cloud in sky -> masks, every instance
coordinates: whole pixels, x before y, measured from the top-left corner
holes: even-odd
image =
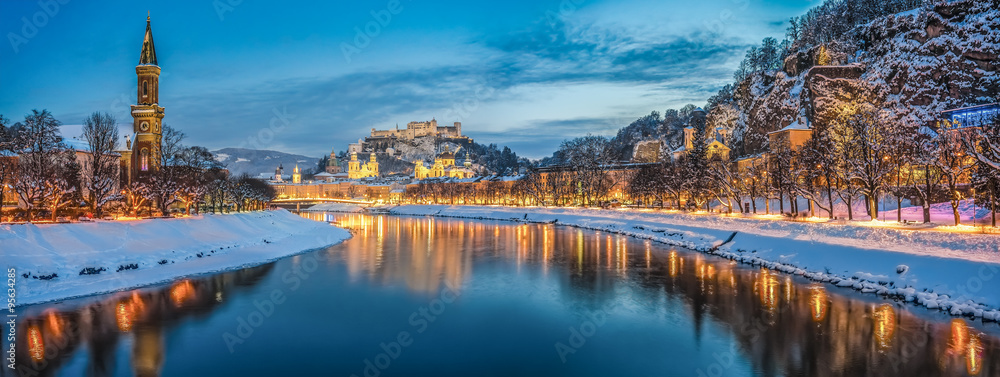
[[[434,117],[442,122],[462,121],[464,131],[481,142],[511,146],[517,153],[536,158],[550,154],[563,139],[588,134],[611,134],[638,116],[690,103],[701,104],[728,81],[743,52],[752,43],[776,32],[772,21],[800,13],[806,6],[790,4],[759,4],[742,0],[710,0],[695,6],[669,2],[631,1],[512,1],[504,7],[460,2],[425,3],[402,1],[403,9],[348,64],[340,51],[344,43],[350,44],[372,17],[386,7],[386,1],[367,1],[350,5],[314,3],[292,9],[275,9],[245,2],[219,21],[217,13],[203,5],[165,3],[162,10],[154,10],[153,25],[162,70],[161,105],[167,108],[165,122],[186,132],[190,143],[216,148],[244,145],[250,139],[262,148],[318,156],[362,137],[371,130]],[[134,91],[134,71],[142,36],[144,8],[124,2],[70,3],[15,54],[8,46],[0,47],[0,113],[15,119],[32,108],[48,108],[66,123],[78,123],[91,111],[113,109],[125,123]],[[0,6],[0,24],[15,32],[21,17],[37,11],[33,3],[5,3]],[[289,122],[287,127],[270,128],[277,114]],[[742,10],[740,18],[723,17],[727,8]],[[570,11],[558,12],[568,2],[580,4]]]

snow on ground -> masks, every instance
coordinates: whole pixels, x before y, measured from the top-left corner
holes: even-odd
[[[989,208],[985,208],[975,203],[971,200],[963,200],[959,202],[958,210],[962,223],[966,223],[970,224],[974,217],[978,223],[988,223],[991,215]],[[931,223],[954,225],[954,217],[953,210],[950,203],[938,203],[930,205]],[[901,210],[901,215],[904,220],[921,222],[923,219],[923,208],[919,206],[904,207]],[[890,210],[888,211],[880,211],[880,219],[884,218],[893,221],[897,218],[897,210]]]
[[[977,223],[981,224],[990,222],[990,214],[989,209],[983,207],[971,200],[961,200],[959,206],[959,211],[962,222],[970,225],[974,214]],[[954,225],[954,217],[950,202],[931,204],[930,209],[932,223],[944,225]],[[879,220],[896,221],[897,217],[897,205],[895,197],[885,197],[879,203]],[[901,216],[904,221],[923,222],[923,210],[921,206],[913,206],[908,199],[903,199],[902,204]],[[858,220],[870,220],[863,200],[856,200],[852,205],[853,219]],[[848,218],[847,205],[837,197],[834,201],[834,216],[840,218]],[[777,199],[771,199],[770,204],[770,213],[777,214],[781,208]],[[765,214],[765,200],[756,198],[757,214]],[[808,211],[808,200],[798,197],[799,210],[804,212]],[[715,200],[712,204],[714,210],[723,211],[727,208]],[[828,217],[828,212],[817,207],[815,213],[817,217]],[[784,206],[785,212],[790,211],[790,200],[784,199]],[[747,204],[752,201],[746,198],[736,204],[743,203]]]
[[[635,236],[712,254],[737,261],[862,291],[894,297],[957,315],[973,316],[1000,322],[1000,296],[996,279],[1000,278],[1000,236],[892,229],[844,224],[771,221],[731,217],[634,210],[610,210],[532,207],[524,208],[488,206],[405,205],[387,208],[389,213],[399,215],[422,215],[562,224]]]
[[[292,255],[338,243],[350,237],[349,232],[326,223],[312,221],[283,210],[221,215],[209,214],[186,218],[42,225],[26,224],[0,226],[0,244],[2,248],[2,268],[16,268],[16,297],[18,306],[122,290],[166,282],[182,277],[238,269],[261,264]]]

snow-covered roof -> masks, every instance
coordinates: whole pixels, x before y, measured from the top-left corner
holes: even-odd
[[[811,129],[807,124],[803,124],[797,120],[787,126],[777,131],[770,132],[769,134],[771,134],[788,131],[799,130],[806,130],[806,131]]]
[[[85,152],[90,153],[90,147],[88,143],[84,140],[79,139],[75,138],[65,138],[64,143],[70,148],[76,151]]]

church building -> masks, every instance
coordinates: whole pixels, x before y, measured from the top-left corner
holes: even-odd
[[[137,83],[137,100],[135,105],[131,105],[131,115],[133,119],[133,137],[127,139],[126,146],[127,150],[121,152],[121,164],[125,182],[129,182],[159,168],[162,140],[162,120],[164,116],[164,108],[158,105],[158,81],[161,71],[157,62],[149,16],[147,16],[147,23],[139,63],[136,67]]]
[[[351,153],[351,158],[348,164],[349,170],[348,168],[349,179],[358,179],[372,177],[379,177],[379,163],[377,162],[375,153],[370,153],[370,162],[362,164],[358,159],[357,153]]]

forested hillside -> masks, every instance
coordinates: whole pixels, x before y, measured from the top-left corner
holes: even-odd
[[[811,93],[810,74],[819,65],[839,78],[848,77],[866,90],[883,111],[886,121],[915,132],[918,127],[936,124],[942,110],[999,101],[1000,77],[997,73],[1000,51],[1000,0],[968,0],[946,1],[914,0],[827,0],[804,15],[790,19],[786,34],[780,39],[770,37],[750,49],[734,74],[734,83],[723,88],[703,106],[709,112],[707,123],[708,129],[723,128],[731,131],[732,158],[757,154],[768,149],[766,133],[778,130],[801,118],[815,121],[813,99],[825,93]],[[607,141],[611,156],[620,161],[630,160],[636,143],[646,140],[663,140],[665,152],[682,144],[682,132],[695,106],[690,105],[678,110],[656,111],[633,122]],[[560,163],[560,151],[542,162],[546,164]],[[820,75],[812,75],[811,80],[824,80]]]

